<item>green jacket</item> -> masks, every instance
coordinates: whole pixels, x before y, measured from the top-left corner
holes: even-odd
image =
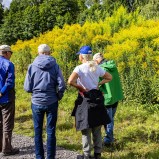
[[[119,75],[116,64],[115,63],[113,60],[107,61],[104,60],[98,65],[106,71],[110,73],[112,76],[112,80],[108,83],[106,83],[100,86],[100,90],[103,92],[104,96],[104,103],[106,106],[111,105],[124,98],[121,84]],[[100,77],[100,81],[102,80]]]

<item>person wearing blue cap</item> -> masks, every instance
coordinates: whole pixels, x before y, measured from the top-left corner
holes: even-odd
[[[75,116],[76,129],[81,131],[83,133],[82,134],[83,155],[76,158],[86,159],[88,159],[92,158],[91,153],[91,132],[93,137],[94,157],[96,159],[101,159],[102,145],[101,129],[101,125],[102,125],[106,124],[103,122],[109,122],[105,115],[106,110],[104,106],[104,98],[101,92],[98,88],[100,84],[101,85],[112,80],[112,75],[105,71],[101,68],[93,61],[92,60],[92,48],[89,46],[82,46],[77,54],[78,56],[79,54],[79,59],[82,64],[78,66],[76,66],[69,78],[68,80],[68,84],[78,89],[78,96],[75,102],[75,106],[71,116]],[[103,80],[99,82],[98,81],[99,77],[103,78]]]
[[[80,52],[75,53],[78,55],[83,54],[92,54],[92,48],[89,46],[82,46],[79,51]]]

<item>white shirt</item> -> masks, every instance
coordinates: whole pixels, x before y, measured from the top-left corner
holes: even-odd
[[[95,89],[99,86],[98,85],[99,77],[103,77],[105,73],[105,72],[102,68],[97,65],[96,71],[92,72],[91,73],[89,65],[88,63],[84,63],[82,64],[78,66],[77,65],[73,72],[77,73],[79,77],[77,80],[77,84],[81,85],[82,86],[86,89],[88,90]]]

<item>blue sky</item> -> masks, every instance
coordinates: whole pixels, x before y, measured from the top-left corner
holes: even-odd
[[[8,8],[9,7],[12,0],[3,0],[2,4],[6,7]]]

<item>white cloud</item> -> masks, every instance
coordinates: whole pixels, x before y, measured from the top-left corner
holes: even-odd
[[[3,0],[2,4],[6,7],[9,8],[10,4],[12,0]]]

